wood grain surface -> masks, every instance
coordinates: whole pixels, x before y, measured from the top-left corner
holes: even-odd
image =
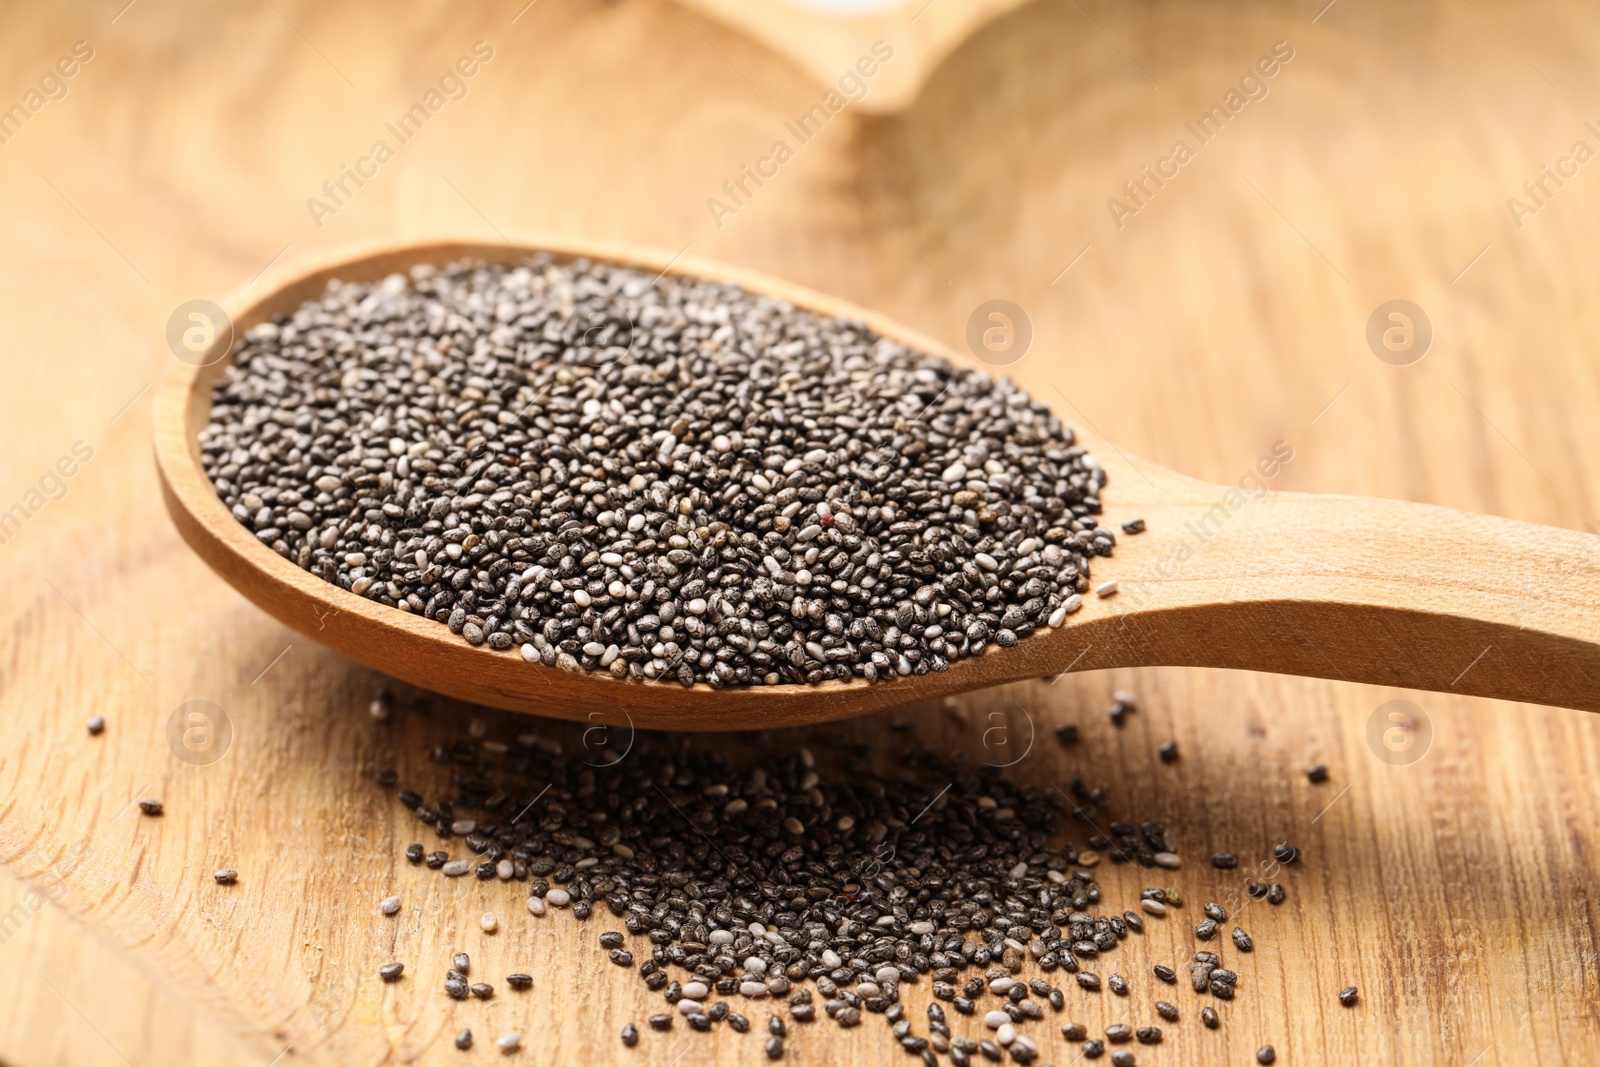
[[[415,824],[373,780],[381,768],[442,788],[427,751],[478,718],[501,737],[528,720],[444,704],[376,726],[365,710],[379,677],[294,635],[239,597],[188,550],[165,515],[149,448],[151,387],[173,362],[164,335],[176,307],[250,285],[279,258],[350,242],[540,231],[648,244],[749,266],[881,311],[954,347],[985,300],[1023,307],[1035,336],[1013,376],[1116,447],[1209,482],[1237,485],[1280,440],[1294,447],[1273,488],[1403,498],[1579,530],[1600,521],[1599,170],[1576,162],[1574,142],[1600,149],[1600,20],[1580,3],[1031,3],[982,27],[931,73],[914,103],[892,118],[844,109],[731,214],[706,206],[818,99],[810,74],[703,15],[656,0],[492,6],[136,3],[0,7],[0,108],[10,107],[83,40],[93,55],[0,146],[4,390],[0,392],[0,511],[23,505],[0,550],[0,963],[0,1060],[8,1064],[761,1063],[756,1035],[648,1034],[630,1053],[615,1034],[654,1006],[637,979],[603,964],[592,924],[527,916],[515,887],[444,881],[401,860]],[[1356,684],[1166,667],[1092,673],[972,694],[958,716],[926,704],[828,727],[893,752],[911,742],[1001,763],[1036,738],[1011,774],[1045,785],[1081,775],[1108,788],[1110,817],[1165,818],[1190,862],[1170,879],[1192,900],[1237,892],[1244,876],[1211,871],[1202,857],[1226,847],[1254,862],[1285,838],[1304,848],[1283,907],[1248,910],[1257,944],[1217,1033],[1195,1026],[1196,1004],[1139,1063],[1246,1063],[1268,1041],[1284,1063],[1584,1063],[1600,1056],[1595,878],[1600,724],[1586,713]],[[307,205],[481,40],[494,56],[319,227]],[[1118,970],[1141,976],[1129,1001],[1071,996],[1067,1015],[1091,1025],[1149,1020],[1148,964],[1190,950],[1188,915],[1119,950]],[[791,1037],[786,1063],[902,1062],[885,1026],[875,1019],[847,1034],[821,1023]],[[1365,341],[1372,311],[1395,298],[1421,305],[1435,332],[1427,357],[1406,367],[1379,360]],[[214,764],[184,763],[167,740],[170,719],[198,699],[223,709],[233,741]],[[437,990],[453,948],[490,974],[536,973],[529,993],[458,1005]],[[1281,40],[1294,56],[1205,144],[1187,131]],[[1193,156],[1135,212],[1106,205],[1184,139]],[[701,737],[749,760],[812,735],[780,731],[750,739]],[[1138,690],[1143,709],[1118,731],[1104,714],[1113,688]],[[1538,574],[1524,591],[1531,620],[1570,576]],[[1107,898],[1132,902],[1142,875],[1103,865]],[[483,1047],[509,1028],[529,1035],[516,1058]],[[407,980],[384,986],[374,970],[391,957],[408,962]],[[1505,669],[1492,643],[1456,673]],[[1083,743],[1059,749],[1050,728],[1080,723]],[[1040,1037],[1050,1063],[1074,1061],[1053,1031]],[[144,795],[167,802],[161,820],[128,808]],[[481,1044],[465,1055],[449,1039],[467,1024]],[[392,891],[406,900],[398,920],[375,908]],[[1362,987],[1360,1008],[1337,1006],[1344,984]],[[482,910],[501,915],[500,934],[477,931]],[[1171,738],[1184,756],[1169,766],[1154,751]],[[241,871],[231,889],[210,879],[222,864]],[[1326,786],[1304,778],[1317,760],[1333,769]]]

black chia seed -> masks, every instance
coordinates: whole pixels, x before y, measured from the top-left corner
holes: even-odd
[[[826,1018],[847,1029],[880,1014],[903,1049],[926,1063],[1037,1062],[1041,1050],[1022,1031],[1068,999],[1041,974],[1062,969],[1090,994],[1102,990],[1102,978],[1079,967],[1114,951],[1144,920],[1112,908],[1090,868],[1098,859],[1069,840],[1077,804],[1105,804],[1105,792],[1074,780],[1069,801],[1054,789],[1010,781],[1000,770],[910,748],[900,750],[894,775],[881,774],[874,750],[834,733],[817,755],[797,740],[749,736],[755,758],[734,760],[687,737],[639,733],[628,759],[595,767],[574,757],[558,732],[577,738],[578,726],[544,724],[503,742],[475,722],[464,739],[435,748],[435,762],[448,770],[428,792],[395,792],[403,808],[525,893],[533,923],[567,910],[575,919],[606,916],[588,944],[634,967],[646,987],[674,1008],[646,1018],[650,1029],[671,1029],[677,1014],[694,1031],[752,1029],[729,999],[764,1000],[768,1022],[762,1045],[782,1054],[793,1024]],[[1089,843],[1149,867],[1180,838],[1160,822],[1108,821]],[[1196,992],[1232,1001],[1240,979],[1211,952],[1197,952],[1190,976]],[[455,952],[444,990],[457,1000],[494,995],[488,983],[468,983],[471,959]],[[899,992],[927,980],[933,989],[925,1035],[913,1032]],[[1159,1042],[1161,1028],[1117,1025],[1106,1030],[1108,1041]],[[1177,889],[1150,885],[1138,894],[1152,912],[1183,904]],[[953,1035],[950,1023],[975,1016],[995,1032],[991,1041]],[[1107,1050],[1070,1022],[1060,1031],[1091,1059]],[[1125,998],[1136,984],[1111,971],[1104,986]],[[1208,900],[1204,925],[1214,929],[1227,910]],[[1176,1005],[1156,1000],[1155,1011],[1168,1024],[1179,1019]],[[1178,967],[1155,964],[1156,980],[1175,985]],[[514,991],[530,988],[532,977],[516,973],[505,980]],[[1214,1029],[1220,1020],[1210,1007],[1200,1010],[1201,1024]],[[447,877],[446,851],[427,862]],[[1250,951],[1249,936],[1235,929],[1235,947]],[[380,972],[393,981],[403,968],[394,963]]]
[[[868,331],[723,284],[542,257],[530,268],[464,264],[442,271],[423,266],[374,284],[330,283],[322,297],[246,332],[213,392],[211,420],[199,436],[203,464],[224,504],[260,541],[306,570],[357,595],[447,624],[467,641],[567,671],[718,686],[770,685],[923,674],[1064,622],[1087,590],[1090,557],[1111,554],[1116,535],[1096,521],[1107,474],[1057,418],[1005,379],[951,366]]]

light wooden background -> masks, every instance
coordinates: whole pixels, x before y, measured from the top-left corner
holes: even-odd
[[[178,303],[243,287],[272,264],[349,240],[542,230],[634,240],[745,264],[871,306],[958,345],[973,307],[998,296],[1025,307],[1037,334],[1018,379],[1135,454],[1203,478],[1233,482],[1280,438],[1295,447],[1278,487],[1406,497],[1576,528],[1600,520],[1599,164],[1588,165],[1518,230],[1505,201],[1582,138],[1598,149],[1600,20],[1582,4],[1467,0],[1199,4],[1040,0],[983,28],[939,66],[900,116],[841,115],[720,229],[704,203],[821,95],[803,69],[672,0],[451,5],[97,2],[0,7],[0,106],[7,106],[80,38],[96,56],[0,153],[1,506],[10,507],[79,439],[95,456],[0,552],[0,908],[26,921],[0,928],[0,1060],[13,1065],[500,1063],[493,1035],[522,1027],[531,1047],[510,1063],[760,1063],[757,1035],[649,1034],[629,1053],[615,1034],[655,1006],[637,979],[603,964],[591,925],[528,919],[515,887],[444,881],[399,860],[414,824],[371,779],[385,765],[426,775],[426,748],[460,730],[466,714],[369,722],[373,676],[288,634],[208,573],[179,542],[162,511],[149,455],[148,386],[171,365],[162,331]],[[1193,863],[1173,879],[1194,900],[1237,884],[1198,861],[1218,847],[1257,857],[1285,836],[1306,849],[1284,907],[1247,912],[1258,946],[1220,1032],[1202,1031],[1182,989],[1183,1020],[1140,1063],[1242,1063],[1269,1040],[1285,1063],[1578,1063],[1600,1055],[1595,902],[1600,722],[1576,712],[1226,672],[1158,670],[1021,685],[968,700],[967,724],[925,707],[845,727],[890,747],[889,719],[914,718],[916,740],[985,758],[986,714],[1020,705],[1040,735],[1017,775],[1048,784],[1079,774],[1110,789],[1112,816],[1166,818]],[[469,87],[319,231],[304,203],[479,38],[496,54]],[[1279,39],[1294,45],[1293,63],[1121,231],[1104,205]],[[1380,363],[1362,339],[1371,309],[1400,296],[1427,308],[1438,335],[1430,355],[1407,369]],[[191,698],[226,708],[236,739],[221,762],[194,768],[168,752],[167,717]],[[1365,739],[1374,708],[1408,696],[1432,719],[1433,748],[1409,767],[1380,762]],[[885,1026],[875,1019],[844,1036],[825,1023],[790,1038],[788,1063],[899,1062]],[[530,993],[459,1006],[437,991],[449,951],[461,946],[490,977],[523,968],[539,976]],[[1140,978],[1131,1002],[1068,993],[1074,1019],[1149,1022],[1154,983]],[[1116,956],[1123,974],[1186,950],[1193,908]],[[1138,689],[1146,708],[1118,733],[1103,712],[1116,686]],[[1108,898],[1134,898],[1140,875],[1104,868]],[[1082,723],[1084,744],[1063,752],[1048,734],[1060,722]],[[405,982],[384,987],[373,973],[391,955],[409,964]],[[126,810],[142,794],[167,801],[159,822]],[[375,911],[390,891],[407,902],[398,922]],[[448,1044],[463,1024],[480,1037],[470,1055]],[[1334,780],[1312,788],[1302,769],[1321,759]],[[486,907],[505,924],[493,939],[475,929]],[[1162,766],[1154,749],[1172,737],[1184,759]],[[1341,1010],[1334,992],[1353,982],[1362,1007]],[[230,890],[209,877],[223,863],[241,871]],[[81,724],[96,712],[111,724],[97,740]],[[1075,1058],[1047,1034],[1047,1061]]]

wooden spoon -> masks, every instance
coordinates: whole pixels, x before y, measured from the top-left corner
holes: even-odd
[[[528,246],[441,241],[342,256],[256,298],[234,297],[225,307],[234,331],[222,330],[196,365],[182,364],[162,386],[155,402],[155,449],[167,506],[182,536],[210,566],[254,603],[294,630],[376,670],[453,697],[519,711],[671,729],[761,728],[847,717],[899,704],[1062,672],[1151,665],[1207,666],[1295,674],[1600,710],[1600,537],[1439,507],[1385,500],[1266,491],[1259,471],[1232,486],[1204,483],[1134,458],[1080,426],[1077,434],[1111,475],[1104,499],[1108,524],[1143,517],[1149,531],[1120,537],[1113,557],[1094,560],[1093,582],[1118,581],[1121,591],[1103,599],[1092,594],[1063,627],[952,665],[948,671],[871,684],[862,681],[724,689],[625,681],[528,664],[516,653],[471,646],[441,624],[367,600],[313,577],[259,542],[224,506],[201,466],[197,443],[233,335],[321,294],[329,280],[372,281],[422,262],[441,265],[465,259],[517,264],[537,249],[562,260],[589,257],[662,273],[723,280],[827,315],[865,321],[878,333],[961,366],[976,361],[871,312],[751,271],[597,242],[538,240]]]

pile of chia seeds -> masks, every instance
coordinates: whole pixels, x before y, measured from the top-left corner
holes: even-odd
[[[1001,770],[908,747],[898,753],[898,772],[883,774],[867,746],[834,732],[819,747],[752,742],[740,767],[703,739],[639,734],[626,746],[589,746],[566,724],[498,739],[477,720],[465,738],[432,751],[440,770],[425,792],[405,787],[397,796],[437,841],[409,845],[406,857],[444,876],[514,884],[533,924],[565,914],[591,928],[597,952],[638,975],[657,1002],[620,1031],[629,1048],[657,1031],[761,1028],[766,1055],[774,1059],[811,1024],[852,1028],[880,1017],[903,1049],[933,1067],[944,1057],[956,1067],[985,1060],[1035,1064],[1056,1039],[1033,1028],[1056,1029],[1089,1060],[1107,1053],[1122,1067],[1136,1062],[1127,1044],[1157,1045],[1166,1026],[1219,1027],[1247,981],[1257,943],[1242,925],[1249,907],[1283,902],[1284,886],[1260,883],[1301,859],[1286,842],[1249,862],[1237,896],[1199,904],[1193,954],[1137,971],[1116,964],[1118,946],[1153,923],[1184,922],[1185,896],[1171,884],[1182,861],[1166,825],[1111,820],[1105,790],[1075,779],[1064,789],[1016,783]],[[1149,883],[1134,900],[1109,901],[1094,871],[1103,862],[1146,869]],[[494,997],[494,982],[470,975],[464,953],[450,960],[441,995]],[[1116,1022],[1095,1033],[1075,1018],[1113,1013],[1136,983],[1155,995],[1135,1000],[1154,1016]],[[923,1020],[908,1012],[900,991],[924,983],[932,998]],[[1240,857],[1218,852],[1211,866],[1233,871]],[[504,979],[514,995],[531,983],[521,972]],[[440,970],[414,960],[421,981],[431,982]],[[395,771],[377,777],[385,788],[402,787]],[[1357,1003],[1353,986],[1338,995],[1347,1007]],[[406,965],[396,960],[386,976],[397,978]]]
[[[525,266],[418,267],[371,285],[331,283],[321,298],[246,332],[214,391],[211,418],[199,439],[204,466],[223,502],[261,541],[308,571],[355,594],[445,623],[467,641],[572,672],[728,686],[890,678],[947,669],[952,662],[1062,624],[1088,590],[1089,557],[1111,553],[1115,535],[1096,521],[1106,474],[1059,420],[1007,380],[953,366],[876,335],[862,323],[829,318],[728,285],[543,257]]]

